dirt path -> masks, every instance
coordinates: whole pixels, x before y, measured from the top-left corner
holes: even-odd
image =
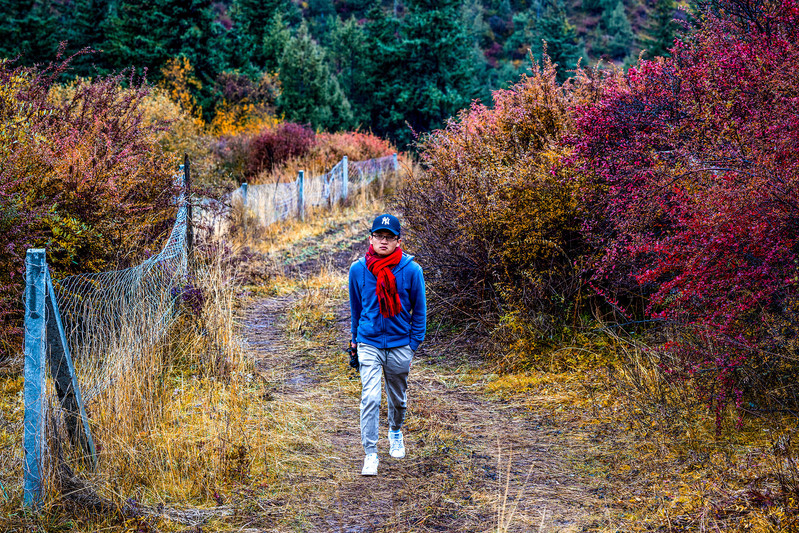
[[[409,386],[409,408],[405,431],[408,454],[404,460],[392,460],[387,452],[385,401],[381,415],[380,466],[377,478],[361,477],[363,453],[360,442],[358,401],[359,385],[354,375],[344,372],[345,356],[338,348],[349,338],[349,311],[343,297],[334,302],[335,315],[320,332],[300,338],[287,330],[287,315],[304,294],[300,291],[287,296],[259,299],[248,309],[245,318],[245,337],[257,356],[258,372],[273,384],[274,402],[301,402],[314,405],[314,427],[322,453],[313,469],[299,469],[291,474],[298,501],[280,503],[288,509],[303,509],[291,531],[337,531],[355,533],[383,531],[496,531],[500,513],[509,521],[500,531],[594,531],[601,528],[595,510],[601,508],[588,483],[571,468],[564,450],[570,446],[549,418],[496,401],[480,393],[481,385],[463,385],[462,375],[433,361],[445,340],[433,338],[426,342],[413,364]],[[337,268],[346,268],[361,246],[353,242],[352,247],[335,252],[332,263]],[[292,275],[303,276],[303,268],[290,268]],[[275,524],[268,530],[283,531],[286,527]]]

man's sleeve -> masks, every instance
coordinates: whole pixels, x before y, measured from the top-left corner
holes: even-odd
[[[413,306],[412,313],[410,348],[415,352],[424,339],[426,331],[426,318],[427,312],[425,286],[422,269],[418,265],[413,277],[412,290],[410,297]]]
[[[360,288],[357,282],[357,277],[355,271],[357,263],[356,263],[351,266],[349,273],[349,296],[351,315],[351,342],[357,343],[357,330],[360,318],[362,308],[361,303]]]

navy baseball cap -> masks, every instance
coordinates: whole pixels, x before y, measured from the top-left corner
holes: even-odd
[[[395,216],[388,214],[382,214],[375,218],[370,232],[374,233],[380,230],[388,230],[398,237],[400,234],[400,222]]]

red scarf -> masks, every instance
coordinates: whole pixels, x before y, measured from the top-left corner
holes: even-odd
[[[383,317],[391,317],[396,315],[400,312],[402,308],[396,285],[396,279],[391,269],[400,263],[402,256],[402,249],[398,246],[393,253],[386,257],[382,257],[376,254],[371,244],[366,255],[366,262],[368,270],[377,277],[376,290],[381,313]]]

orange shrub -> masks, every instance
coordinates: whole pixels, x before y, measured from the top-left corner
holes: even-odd
[[[562,160],[571,154],[559,141],[573,130],[570,106],[576,93],[571,83],[559,86],[554,66],[548,62],[507,90],[495,91],[493,109],[476,102],[443,129],[433,132],[419,143],[424,171],[413,176],[400,191],[398,203],[408,223],[408,235],[430,279],[430,287],[450,309],[482,320],[490,327],[498,323],[501,316],[522,309],[537,326],[539,333],[550,337],[574,313],[581,284],[579,264],[584,251],[576,193],[577,181]]]

